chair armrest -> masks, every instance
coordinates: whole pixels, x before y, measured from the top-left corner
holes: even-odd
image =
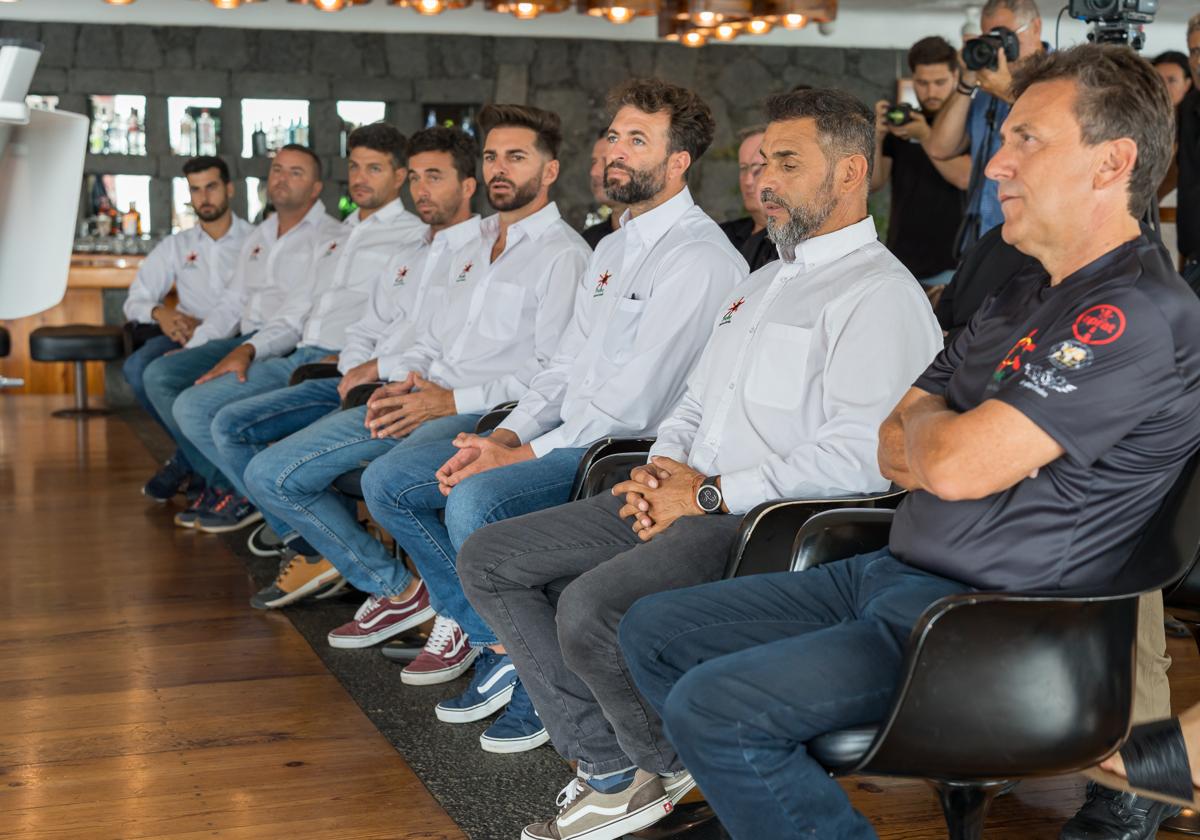
[[[475,429],[475,434],[482,434],[495,430],[518,404],[515,400],[497,405],[484,414],[477,423]]]
[[[301,365],[292,372],[289,381],[289,386],[294,386],[311,379],[318,379],[333,378],[341,376],[336,363],[324,362],[318,362]]]
[[[823,511],[812,516],[798,531],[793,541],[791,571],[802,571],[820,564],[847,558],[881,549],[888,545],[894,510],[851,507]]]
[[[607,490],[624,479],[633,468],[647,462],[648,454],[656,438],[605,438],[593,444],[584,455],[577,470],[570,497],[573,501],[591,497]]]
[[[373,393],[380,387],[387,383],[379,381],[377,382],[369,382],[356,386],[350,390],[342,401],[341,410],[345,410],[358,407],[365,405]]]
[[[890,492],[873,496],[849,497],[838,499],[790,499],[770,501],[757,506],[744,516],[726,567],[726,577],[760,573],[786,571],[791,567],[797,535],[803,525],[812,517],[825,511],[843,508],[894,508],[904,496],[904,491]]]

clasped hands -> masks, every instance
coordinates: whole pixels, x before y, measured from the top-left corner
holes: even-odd
[[[632,519],[632,529],[642,541],[647,542],[664,531],[678,519],[684,516],[703,515],[704,511],[696,503],[697,494],[706,477],[683,463],[661,456],[654,456],[649,464],[635,468],[627,480],[616,485],[612,490],[613,496],[624,497],[625,503],[617,514],[623,519]]]
[[[371,433],[372,438],[401,438],[406,436],[426,421],[455,414],[456,410],[453,392],[425,379],[417,373],[410,373],[404,380],[387,384],[377,389],[368,400],[364,425]]]
[[[185,345],[192,337],[201,320],[168,306],[157,305],[152,312],[152,316],[166,336],[180,345]]]

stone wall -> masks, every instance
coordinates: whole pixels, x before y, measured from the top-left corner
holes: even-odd
[[[60,96],[60,108],[87,114],[89,94],[139,94],[147,96],[147,157],[88,156],[87,172],[154,175],[150,209],[155,230],[167,229],[170,218],[170,178],[179,174],[180,159],[170,153],[166,120],[167,95],[222,96],[222,152],[239,178],[266,176],[266,160],[240,158],[242,131],[239,98],[302,98],[310,100],[311,143],[332,172],[324,198],[334,208],[346,167],[338,158],[339,126],[334,105],[338,99],[385,100],[388,118],[407,133],[417,129],[424,104],[447,103],[524,102],[559,112],[564,124],[563,172],[554,195],[568,220],[579,225],[592,203],[587,186],[588,155],[597,129],[605,123],[604,96],[609,86],[630,75],[654,75],[699,90],[713,108],[718,124],[715,142],[693,173],[690,184],[699,201],[718,220],[741,214],[736,181],[736,131],[760,120],[764,97],[801,82],[843,87],[870,103],[893,94],[903,54],[888,50],[762,46],[745,43],[691,49],[668,43],[231,29],[86,25],[0,21],[0,37],[30,38],[46,44],[31,93]]]

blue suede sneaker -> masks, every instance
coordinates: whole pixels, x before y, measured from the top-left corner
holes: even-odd
[[[529,696],[519,679],[515,685],[511,698],[503,713],[480,737],[480,743],[483,750],[494,753],[517,753],[534,749],[549,741],[549,736],[536,711]]]
[[[261,521],[263,517],[261,513],[247,498],[228,493],[224,496],[207,512],[202,512],[197,518],[193,527],[203,532],[215,534],[231,532]]]
[[[142,494],[148,498],[160,503],[164,503],[179,493],[185,484],[190,484],[190,480],[193,476],[191,470],[186,463],[172,456],[142,488]]]
[[[466,692],[459,696],[442,701],[435,708],[436,717],[443,722],[456,723],[467,723],[484,719],[507,704],[512,696],[517,680],[517,673],[510,657],[485,648],[481,650],[476,660],[473,678]]]

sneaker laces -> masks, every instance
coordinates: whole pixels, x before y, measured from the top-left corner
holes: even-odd
[[[452,642],[455,631],[460,628],[453,619],[437,615],[434,620],[434,624],[423,650],[433,655],[439,655]]]
[[[220,513],[234,501],[235,497],[233,493],[227,493],[221,497],[219,501],[213,506],[213,513]]]
[[[354,620],[359,621],[378,606],[383,598],[371,596],[358,608],[354,615]]]
[[[560,806],[560,814],[570,808],[574,803],[585,791],[587,787],[586,783],[581,778],[576,777],[561,790],[556,800],[556,805]]]

